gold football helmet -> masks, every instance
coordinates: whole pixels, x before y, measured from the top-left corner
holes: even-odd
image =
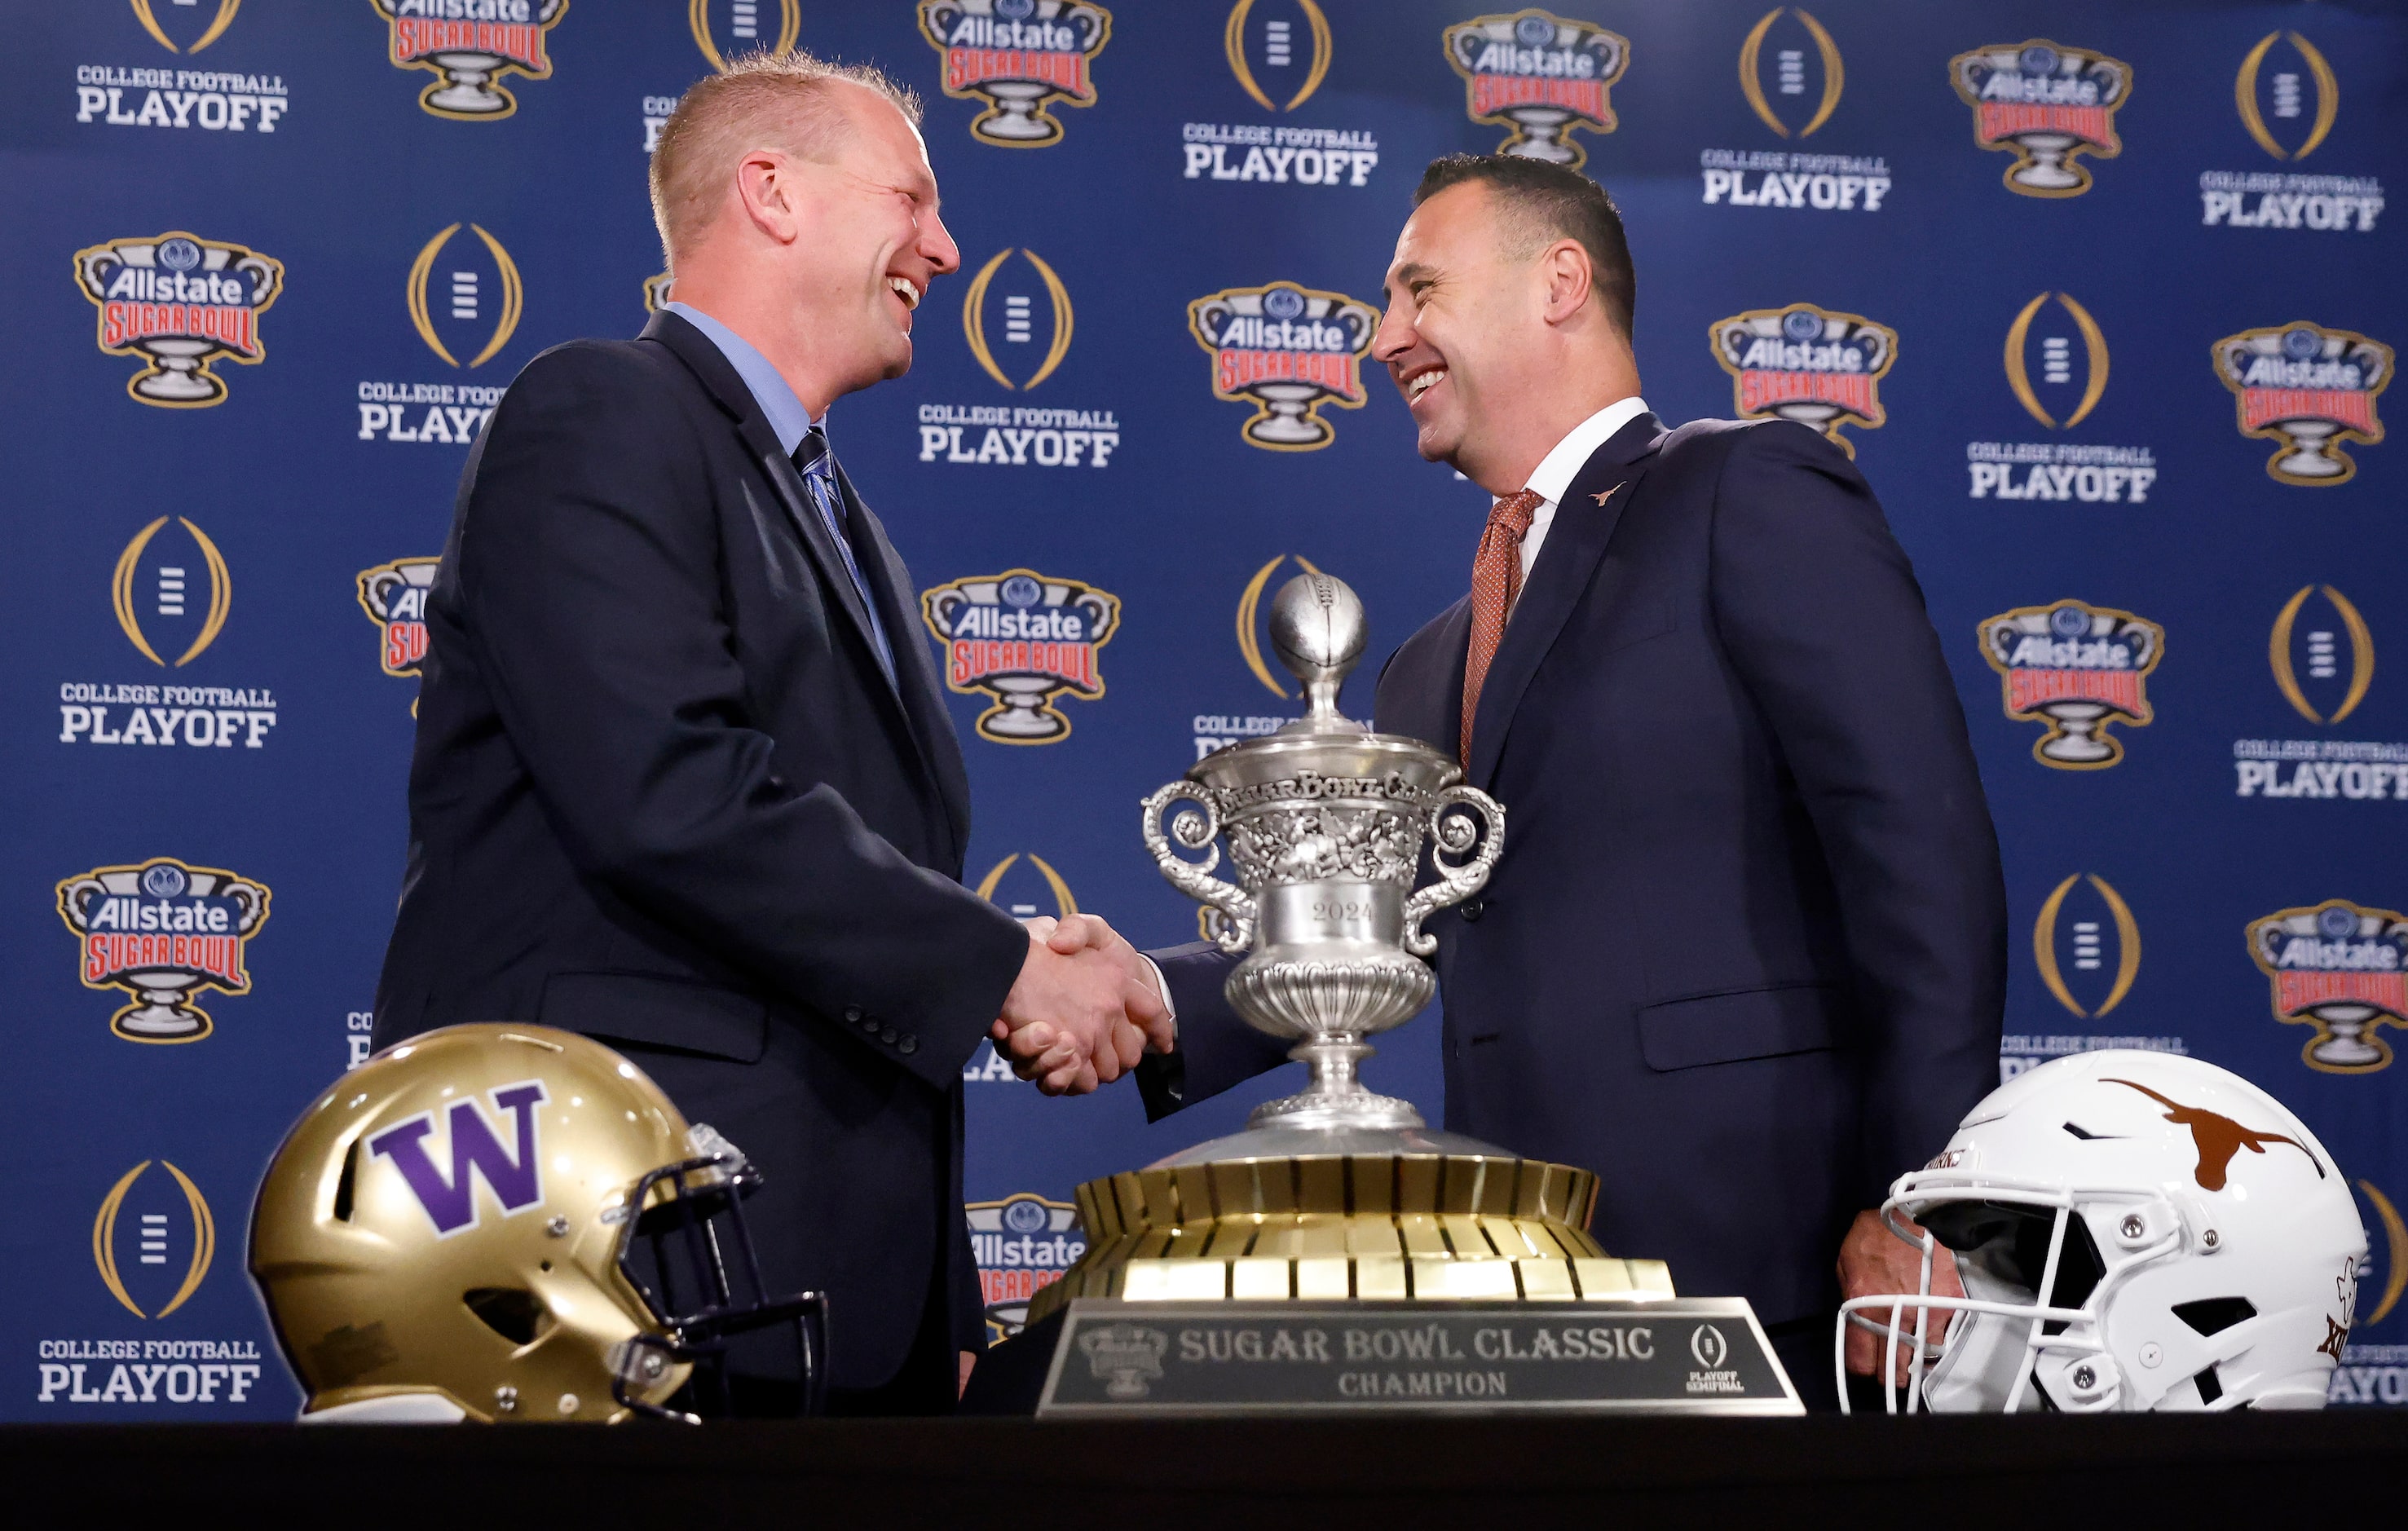
[[[383,1052],[337,1081],[291,1130],[267,1170],[253,1209],[250,1262],[286,1358],[308,1394],[304,1420],[618,1421],[632,1413],[689,1420],[728,1409],[724,1352],[734,1335],[791,1324],[807,1408],[824,1358],[824,1300],[814,1294],[767,1301],[738,1203],[759,1184],[759,1172],[707,1125],[690,1125],[656,1084],[619,1054],[581,1036],[531,1024],[465,1024],[436,1030]]]

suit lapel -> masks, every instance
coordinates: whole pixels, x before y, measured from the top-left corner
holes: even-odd
[[[1512,614],[1480,694],[1467,780],[1484,789],[1491,789],[1507,734],[1525,691],[1588,586],[1606,546],[1665,432],[1659,420],[1649,412],[1630,422],[1594,452],[1560,500],[1530,577]],[[1468,648],[1469,625],[1461,641]]]

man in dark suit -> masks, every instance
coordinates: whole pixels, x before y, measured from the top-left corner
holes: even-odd
[[[1379,679],[1375,725],[1443,746],[1508,809],[1504,851],[1484,894],[1432,921],[1442,985],[1447,1126],[1528,1155],[1593,1168],[1604,1180],[1594,1231],[1611,1252],[1666,1258],[1683,1291],[1748,1296],[1809,1400],[1832,1400],[1831,1317],[1842,1292],[1916,1291],[1914,1253],[1874,1217],[1889,1180],[1934,1153],[1997,1078],[2006,919],[1996,844],[1957,699],[1912,572],[1862,475],[1833,442],[1797,423],[1700,421],[1669,431],[1643,405],[1629,340],[1634,281],[1618,215],[1593,181],[1535,160],[1455,156],[1429,167],[1387,279],[1388,308],[1373,348],[1408,399],[1424,457],[1451,464],[1496,497],[1467,595],[1403,644]],[[1226,958],[1194,948],[1159,954],[1179,1023],[1177,1052],[1140,1069],[1155,1114],[1212,1094],[1281,1060],[1283,1046],[1242,1026],[1219,994]]]
[[[713,1124],[763,1168],[767,1183],[747,1211],[771,1295],[813,1288],[829,1294],[831,1407],[854,1413],[947,1409],[984,1335],[961,1201],[962,1066],[996,1018],[1050,1087],[1091,1086],[1136,1061],[1140,1026],[1163,1020],[1153,987],[1100,952],[1061,953],[961,884],[969,798],[961,754],[915,618],[914,586],[881,526],[835,461],[823,421],[831,400],[909,368],[912,314],[934,276],[958,268],[909,97],[877,75],[791,56],[750,59],[692,90],[664,132],[652,167],[654,202],[679,298],[633,342],[580,341],[545,352],[515,379],[470,457],[429,609],[405,889],[376,1004],[380,1046],[448,1023],[521,1019],[594,1035],[637,1060],[694,1121]]]

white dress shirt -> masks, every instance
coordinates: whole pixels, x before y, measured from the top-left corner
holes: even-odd
[[[1603,408],[1574,427],[1541,462],[1526,480],[1526,487],[1543,496],[1519,548],[1523,583],[1527,583],[1559,501],[1584,465],[1600,446],[1648,409],[1642,398],[1633,394]]]

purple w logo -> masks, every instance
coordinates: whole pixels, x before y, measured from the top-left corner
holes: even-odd
[[[367,1139],[369,1153],[388,1159],[402,1176],[443,1238],[474,1225],[480,1219],[472,1180],[480,1174],[507,1215],[538,1205],[543,1199],[538,1142],[537,1107],[549,1098],[541,1082],[530,1080],[495,1089],[490,1095],[498,1112],[517,1115],[517,1144],[514,1155],[505,1150],[474,1097],[451,1104],[445,1110],[451,1155],[449,1178],[437,1166],[424,1141],[434,1130],[434,1112],[421,1113]]]

